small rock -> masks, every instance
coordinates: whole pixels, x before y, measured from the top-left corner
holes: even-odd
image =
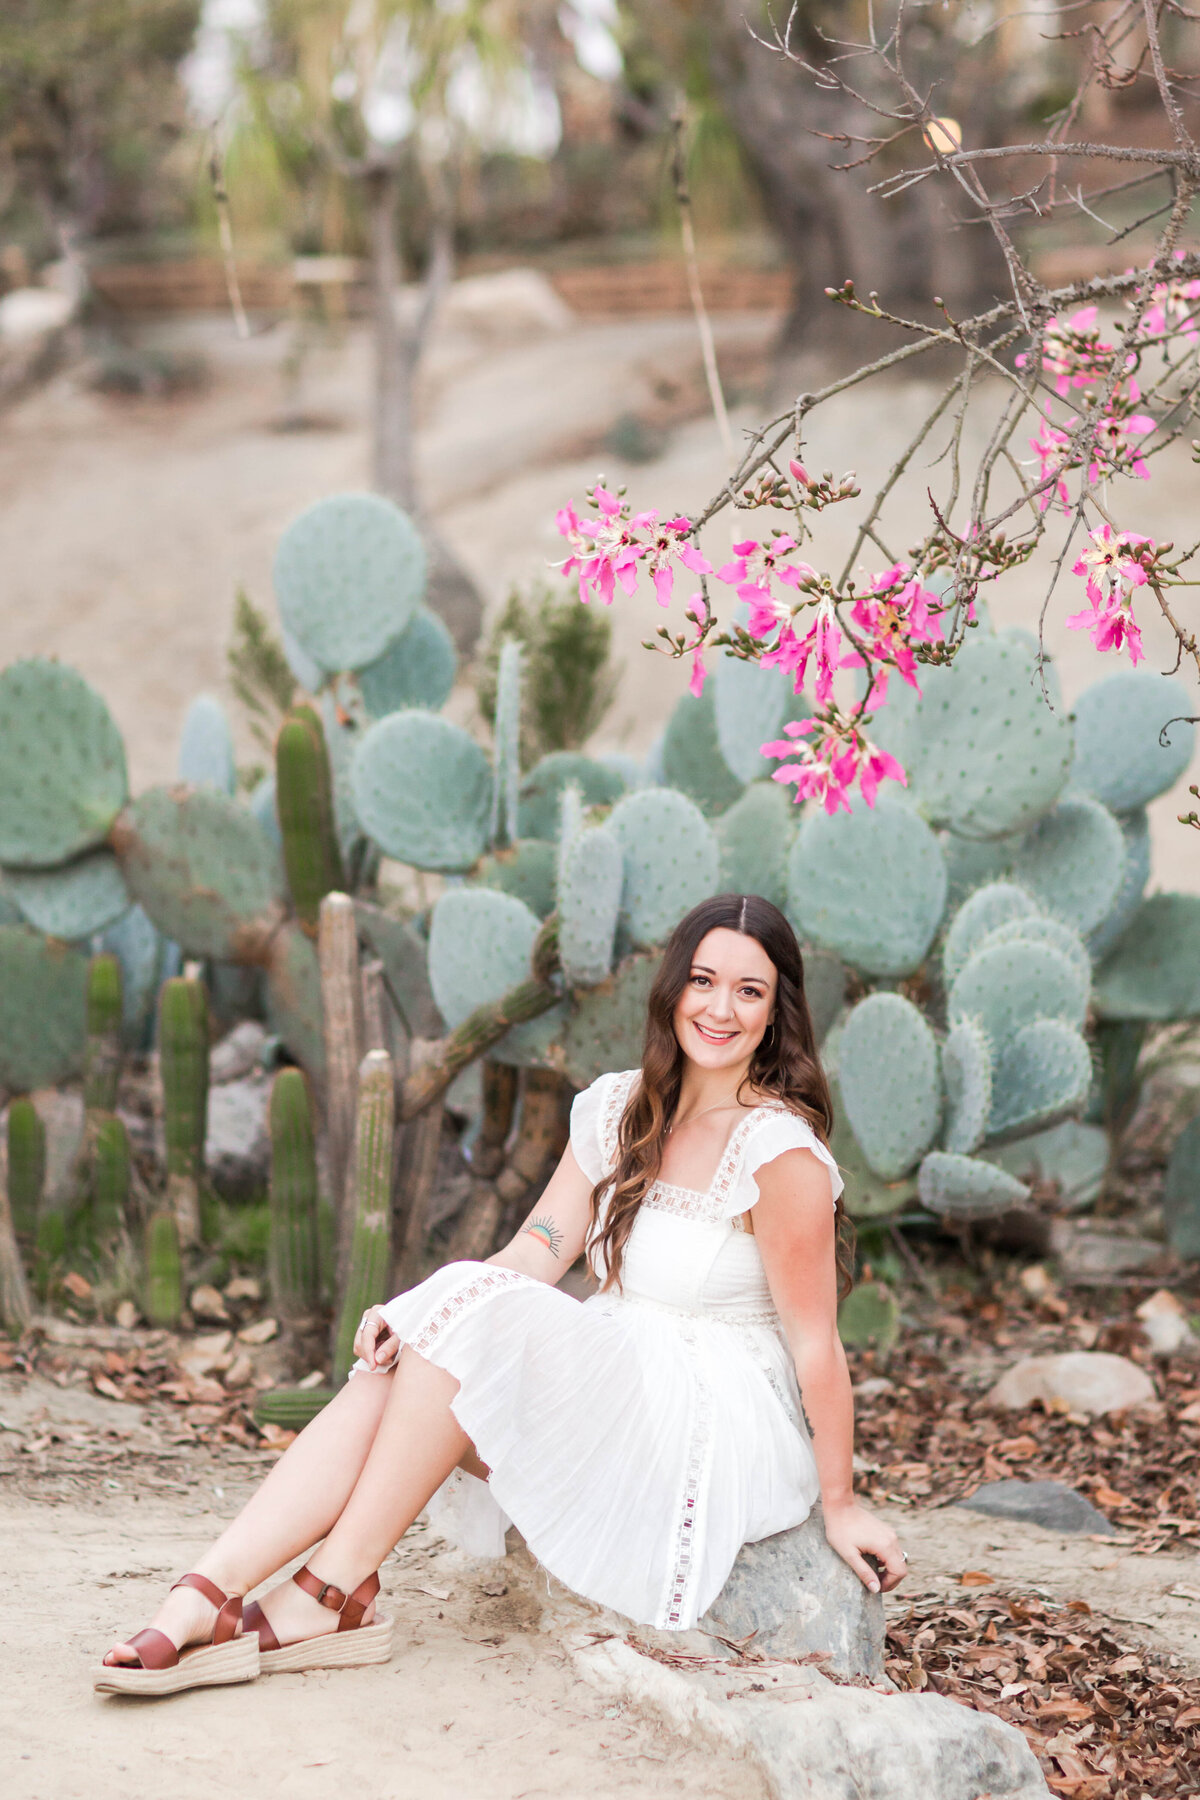
[[[192,1339],[178,1357],[179,1364],[187,1373],[198,1376],[204,1376],[227,1360],[233,1334],[228,1329],[216,1333],[201,1335]]]
[[[1109,1535],[1116,1533],[1116,1526],[1085,1497],[1069,1485],[1052,1480],[1005,1479],[982,1484],[969,1496],[954,1503],[960,1507],[986,1514],[1031,1523],[1062,1532],[1084,1532]]]
[[[244,1301],[251,1302],[260,1301],[262,1294],[261,1283],[255,1278],[241,1275],[228,1282],[223,1290],[224,1298],[232,1304]]]
[[[72,1269],[63,1278],[63,1286],[76,1300],[83,1301],[91,1300],[92,1295],[92,1288],[90,1282],[82,1275]]]
[[[296,1385],[300,1390],[307,1391],[321,1386],[325,1380],[324,1371],[315,1368]]]
[[[740,1549],[725,1587],[699,1625],[700,1630],[721,1638],[743,1639],[753,1632],[755,1649],[770,1657],[796,1659],[815,1651],[829,1653],[831,1673],[877,1679],[883,1675],[883,1597],[872,1594],[827,1543],[819,1504],[802,1525]]]
[[[223,1375],[224,1386],[228,1390],[239,1389],[248,1385],[253,1377],[253,1364],[248,1354],[244,1350],[233,1361]]]
[[[257,1021],[243,1020],[213,1047],[210,1056],[210,1081],[214,1086],[228,1083],[250,1075],[260,1068],[263,1050],[267,1040],[266,1028]]]
[[[1070,1220],[1058,1219],[1052,1223],[1051,1245],[1064,1280],[1087,1285],[1102,1285],[1113,1278],[1142,1269],[1164,1257],[1163,1244],[1144,1237],[1080,1229]]]
[[[853,1392],[864,1400],[879,1397],[894,1392],[895,1385],[892,1380],[884,1376],[874,1376],[865,1378],[853,1385]]]
[[[230,1081],[210,1090],[205,1157],[210,1181],[220,1193],[234,1195],[250,1193],[265,1187],[269,1173],[270,1147],[267,1119],[270,1084],[264,1075]]]
[[[1136,1312],[1142,1323],[1143,1332],[1156,1355],[1169,1356],[1196,1342],[1185,1308],[1174,1293],[1160,1288],[1137,1307]]]
[[[1023,1358],[1006,1371],[986,1396],[991,1405],[1021,1410],[1038,1401],[1048,1408],[1056,1407],[1098,1416],[1109,1412],[1157,1403],[1153,1382],[1144,1370],[1127,1358],[1109,1352],[1079,1351],[1047,1356]]]
[[[136,1328],[141,1316],[137,1308],[131,1300],[124,1300],[118,1305],[115,1315],[115,1322],[122,1330],[132,1330]]]
[[[1044,1265],[1037,1263],[1024,1269],[1019,1278],[1021,1286],[1027,1295],[1039,1301],[1052,1296],[1057,1298],[1057,1290]]]
[[[229,1316],[225,1302],[221,1294],[215,1287],[208,1285],[196,1286],[190,1295],[189,1306],[194,1317],[199,1320],[220,1323],[226,1321]]]
[[[239,1342],[253,1346],[264,1345],[278,1334],[278,1324],[274,1318],[266,1318],[245,1327],[237,1333]]]

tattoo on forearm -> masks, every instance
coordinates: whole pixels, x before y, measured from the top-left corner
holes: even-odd
[[[523,1233],[531,1236],[546,1248],[557,1260],[563,1240],[563,1234],[548,1215],[539,1215],[530,1219],[523,1228]]]

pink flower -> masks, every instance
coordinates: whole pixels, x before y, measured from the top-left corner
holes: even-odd
[[[1200,336],[1195,315],[1200,302],[1200,280],[1183,281],[1174,280],[1156,285],[1153,291],[1152,303],[1143,316],[1142,331],[1147,336],[1165,336],[1174,331],[1192,338]],[[1183,260],[1184,251],[1175,251],[1175,260]]]
[[[913,645],[920,642],[941,642],[944,636],[938,615],[943,604],[939,596],[923,587],[919,576],[913,576],[906,561],[871,577],[871,593],[858,596],[851,615],[864,640],[869,656],[896,667],[904,680],[920,694]],[[887,670],[882,668],[874,677],[868,704],[878,706],[886,698]]]
[[[679,517],[651,527],[653,534],[646,547],[649,568],[659,604],[664,607],[669,605],[673,596],[675,559],[695,574],[712,574],[712,566],[688,538],[692,528],[688,518]],[[653,521],[656,515],[646,515]]]
[[[717,571],[718,579],[735,587],[740,598],[752,606],[771,610],[772,623],[766,630],[773,629],[791,608],[783,608],[772,594],[771,582],[776,579],[796,589],[804,578],[815,578],[814,571],[806,564],[793,564],[785,560],[789,553],[799,547],[795,539],[781,533],[763,545],[753,539],[734,543],[734,558]],[[759,631],[752,622],[749,628],[754,636],[766,635],[767,631]]]
[[[697,648],[692,653],[692,669],[688,687],[689,693],[698,698],[703,694],[707,672],[701,649]]]
[[[819,603],[809,630],[800,636],[792,624],[784,628],[776,645],[762,654],[759,661],[765,666],[777,666],[794,673],[794,690],[798,693],[802,690],[810,657],[815,660],[817,671],[814,690],[818,704],[823,707],[831,701],[834,670],[860,661],[856,656],[843,657],[841,653],[843,640],[832,597],[826,595]]]
[[[1139,627],[1134,618],[1130,601],[1117,592],[1105,598],[1101,598],[1089,608],[1068,617],[1065,622],[1069,628],[1088,631],[1098,652],[1128,647],[1131,662],[1135,665],[1144,658]]]
[[[1062,324],[1055,316],[1048,320],[1043,338],[1042,369],[1053,377],[1056,393],[1065,398],[1072,388],[1086,387],[1109,372],[1116,346],[1101,340],[1096,323],[1098,308],[1094,305],[1080,309]],[[1016,366],[1027,367],[1030,354],[1023,351],[1015,358]]]
[[[1116,533],[1107,522],[1089,533],[1089,543],[1073,566],[1072,574],[1085,578],[1090,607],[1066,619],[1069,628],[1088,631],[1097,650],[1128,648],[1132,664],[1144,659],[1140,631],[1132,611],[1132,591],[1147,582],[1147,565],[1153,564],[1156,548],[1153,540],[1136,533]]]
[[[617,581],[628,595],[636,591],[639,563],[645,558],[660,605],[669,606],[673,592],[675,560],[699,575],[712,573],[711,565],[690,540],[692,522],[681,516],[661,523],[653,509],[630,517],[628,505],[598,484],[591,495],[599,516],[596,520],[581,520],[570,503],[556,513],[557,530],[570,544],[572,553],[560,565],[565,575],[578,571],[580,599],[586,603],[595,592],[607,605],[612,603]]]
[[[1043,488],[1038,497],[1039,510],[1044,511],[1057,499],[1064,508],[1069,504],[1069,493],[1064,476],[1064,469],[1070,466],[1067,456],[1070,443],[1069,435],[1043,419],[1037,437],[1029,440],[1040,464],[1039,478],[1042,483],[1049,477],[1054,476],[1052,485]]]
[[[791,760],[772,774],[775,781],[794,786],[796,803],[815,797],[830,816],[838,810],[851,811],[848,792],[857,777],[864,802],[873,808],[880,781],[891,778],[906,786],[906,774],[895,758],[870,742],[852,720],[843,719],[832,706],[826,713],[802,722],[792,722],[784,726],[786,738],[762,745],[762,754]],[[812,734],[813,742],[801,743],[794,740]]]
[[[788,465],[790,473],[799,486],[807,488],[810,480],[808,473],[800,462],[791,458]]]
[[[1146,480],[1150,477],[1141,450],[1135,440],[1155,431],[1155,421],[1152,417],[1127,410],[1140,400],[1140,389],[1136,381],[1130,379],[1127,395],[1115,394],[1097,430],[1095,455],[1088,471],[1089,481],[1096,482],[1102,470],[1110,473],[1123,472]]]

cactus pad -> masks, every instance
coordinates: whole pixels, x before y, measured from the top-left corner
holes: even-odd
[[[607,981],[576,996],[554,1059],[577,1087],[584,1087],[614,1068],[638,1066],[642,1058],[648,997],[662,957],[658,952],[627,956]]]
[[[1109,1161],[1110,1146],[1107,1132],[1100,1126],[1069,1119],[1045,1130],[988,1149],[988,1158],[1021,1179],[1055,1182],[1061,1201],[1075,1210],[1087,1205],[1099,1196]]]
[[[916,1191],[915,1177],[909,1176],[892,1183],[885,1182],[871,1170],[849,1124],[837,1080],[831,1080],[831,1091],[834,1103],[834,1126],[830,1141],[830,1147],[845,1180],[844,1203],[849,1214],[856,1219],[887,1217],[896,1213],[912,1200]]]
[[[984,939],[1003,924],[1026,917],[1036,917],[1039,909],[1025,890],[1007,882],[992,882],[972,892],[962,904],[951,923],[944,942],[942,959],[944,981],[949,986]]]
[[[554,840],[558,835],[561,794],[569,784],[579,788],[583,806],[608,805],[619,799],[625,788],[624,778],[619,770],[575,752],[559,751],[544,756],[529,772],[522,783],[519,814],[519,828],[521,837]]]
[[[492,852],[481,859],[470,876],[472,884],[491,888],[516,896],[542,919],[554,909],[555,900],[556,846],[546,840],[535,838],[520,840],[510,848]]]
[[[1148,815],[1143,808],[1119,815],[1124,845],[1124,855],[1117,894],[1107,915],[1088,936],[1087,945],[1092,958],[1099,960],[1118,942],[1137,911],[1150,877],[1151,851]]]
[[[1116,818],[1103,804],[1083,794],[1064,797],[1029,830],[1013,853],[1011,867],[1014,881],[1025,887],[1044,909],[1085,933],[1094,929],[1109,913],[1120,889],[1126,854],[1125,842]]]
[[[296,1060],[318,1081],[324,1076],[325,1064],[320,977],[317,954],[311,939],[296,925],[288,922],[272,941],[267,972],[266,1009],[269,1026]]]
[[[520,749],[522,645],[518,640],[508,639],[500,647],[493,728],[494,750],[493,756],[494,774],[490,827],[491,842],[497,846],[511,844],[518,835],[518,813],[520,786]]]
[[[624,884],[624,860],[619,839],[608,826],[576,833],[562,848],[558,875],[559,953],[565,979],[572,987],[590,987],[609,978],[614,944]]]
[[[686,694],[678,701],[669,718],[661,744],[661,771],[663,781],[687,796],[707,815],[716,815],[732,804],[739,796],[745,784],[730,769],[722,753],[718,737],[714,698],[709,690],[699,697]],[[759,776],[769,774],[770,764],[760,757]]]
[[[1200,1116],[1196,1116],[1185,1128],[1176,1141],[1169,1160],[1162,1198],[1163,1215],[1168,1241],[1178,1256],[1189,1259],[1200,1258]]]
[[[849,814],[813,814],[802,824],[790,856],[787,913],[799,937],[824,945],[867,974],[892,977],[909,973],[921,964],[940,923],[946,892],[946,867],[936,835],[910,807],[881,793],[873,809],[859,808]],[[881,872],[886,870],[886,887],[881,890]]]
[[[786,671],[723,654],[717,659],[712,678],[714,723],[718,745],[728,769],[737,781],[748,784],[768,777],[773,765],[761,754],[762,743],[779,737],[785,720],[809,717],[810,708],[793,694],[793,679]]]
[[[1025,942],[1047,943],[1064,955],[1078,970],[1081,977],[1091,983],[1091,961],[1086,947],[1079,933],[1059,919],[1033,915],[1013,919],[999,926],[984,938],[979,948],[1000,943]]]
[[[0,1087],[19,1092],[58,1084],[81,1073],[85,1056],[86,998],[89,965],[86,957],[23,926],[1,926],[0,931]]]
[[[359,935],[374,955],[383,962],[386,987],[410,1036],[433,1037],[440,1035],[444,1028],[434,1000],[427,970],[427,947],[424,939],[410,923],[366,902],[355,901],[355,914]]]
[[[859,1282],[839,1305],[837,1315],[837,1331],[843,1344],[856,1348],[873,1347],[878,1359],[885,1359],[893,1346],[899,1333],[901,1318],[899,1303],[883,1282]]]
[[[265,959],[270,938],[283,916],[284,879],[280,854],[245,808],[209,789],[156,788],[145,792],[122,813],[112,831],[112,841],[132,896],[164,935],[178,942],[187,955],[255,964]]]
[[[946,1113],[943,1149],[957,1154],[968,1155],[979,1147],[987,1133],[992,1105],[992,1068],[990,1047],[986,1035],[975,1021],[966,1019],[951,1027],[941,1047],[941,1063]]]
[[[193,700],[185,716],[177,762],[177,776],[180,781],[193,786],[210,786],[231,797],[236,792],[237,776],[233,740],[228,718],[219,701],[211,694],[201,694]]]
[[[442,894],[433,908],[428,955],[430,981],[438,1008],[452,1031],[480,1005],[492,1002],[531,977],[530,956],[541,925],[534,912],[513,896],[484,888],[452,888]],[[522,1063],[538,1059],[561,1023],[563,1008],[559,1007],[512,1029],[487,1053],[497,1061]]]
[[[381,718],[395,711],[416,707],[438,712],[453,689],[457,671],[457,658],[453,638],[443,621],[426,606],[419,606],[400,635],[378,660],[359,671],[358,684],[366,709],[372,718]]]
[[[809,1009],[817,1044],[821,1045],[844,1006],[847,983],[847,970],[838,957],[826,950],[803,945],[802,954],[805,996]]]
[[[1016,839],[975,840],[960,837],[952,832],[944,832],[941,839],[948,872],[948,910],[955,911],[969,895],[981,886],[1001,879],[1007,874],[1012,847]]]
[[[713,825],[719,848],[719,880],[722,890],[764,897],[782,909],[786,908],[788,859],[796,831],[796,810],[783,789],[778,783],[760,781],[751,786]]]
[[[1044,1128],[1083,1110],[1093,1078],[1090,1050],[1077,1030],[1057,1019],[1041,1018],[1019,1029],[1001,1052],[995,1068],[989,1135],[993,1137],[1013,1136]]]
[[[1115,812],[1127,812],[1141,806],[1173,785],[1191,761],[1195,732],[1189,717],[1193,705],[1189,691],[1182,682],[1148,669],[1129,669],[1120,671],[1090,686],[1080,695],[1075,708],[1075,751],[1074,782]],[[1170,719],[1176,720],[1165,734],[1166,745],[1160,744],[1159,733]]]
[[[694,905],[714,892],[718,870],[718,852],[715,837],[698,809],[682,794],[665,789],[639,791],[618,802],[607,824],[621,845],[625,869],[621,909],[634,945],[645,947],[664,941],[679,921]]]
[[[1002,1168],[978,1158],[935,1150],[925,1157],[918,1174],[918,1191],[922,1204],[937,1215],[963,1222],[995,1216],[1029,1200],[1031,1190]]]
[[[124,744],[103,700],[74,670],[39,657],[10,665],[0,672],[0,862],[13,868],[48,868],[102,844],[114,819],[129,797]]]
[[[423,870],[462,871],[472,866],[486,849],[493,779],[486,755],[464,730],[435,715],[413,710],[392,715],[371,727],[356,746],[351,772],[351,790],[354,808],[364,828],[386,854]]]
[[[420,537],[408,516],[387,499],[368,493],[345,493],[320,500],[301,513],[285,530],[275,553],[274,580],[282,621],[301,647],[326,673],[360,670],[378,661],[408,625],[424,592],[427,562]]]
[[[1036,655],[1028,646],[1005,637],[970,637],[952,664],[922,671],[923,696],[894,744],[890,734],[885,741],[905,765],[913,798],[926,818],[965,837],[992,838],[1025,828],[1053,803],[1066,783],[1073,752],[1072,729],[1063,711],[1052,712],[1043,700],[1036,676]]]
[[[27,922],[49,936],[67,941],[81,940],[114,925],[129,909],[131,902],[118,863],[110,851],[100,849],[58,869],[45,871],[9,871],[7,888]]]
[[[940,1123],[941,1097],[936,1039],[918,1008],[897,994],[881,992],[870,995],[850,1012],[840,1036],[838,1054],[838,1078],[847,1118],[871,1170],[885,1182],[898,1180],[914,1168],[933,1141]]]
[[[981,947],[956,976],[948,997],[948,1014],[951,1025],[968,1018],[976,1019],[993,1046],[994,1056],[1001,1057],[1020,1028],[1039,1018],[1057,1019],[1077,1030],[1082,1029],[1088,1001],[1088,980],[1078,967],[1049,944],[1018,941]]]
[[[121,967],[124,1039],[130,1047],[142,1048],[146,1028],[154,1007],[158,986],[164,974],[164,940],[140,906],[131,906],[119,922],[105,933],[101,940],[101,948],[116,955]]]
[[[1143,901],[1116,945],[1095,973],[1096,1010],[1102,1019],[1165,1021],[1200,1016],[1200,895],[1167,892],[1155,894]]]

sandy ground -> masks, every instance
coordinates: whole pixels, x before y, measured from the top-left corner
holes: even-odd
[[[130,1793],[170,1793],[191,1800],[251,1792],[307,1800],[354,1791],[372,1800],[606,1800],[645,1795],[757,1800],[766,1793],[754,1768],[732,1755],[698,1747],[591,1691],[573,1672],[571,1649],[623,1623],[582,1603],[533,1567],[519,1543],[502,1563],[470,1563],[418,1524],[383,1568],[387,1609],[398,1621],[392,1663],[372,1669],[265,1678],[253,1686],[201,1691],[146,1705],[92,1694],[90,1670],[108,1643],[147,1618],[165,1581],[185,1569],[268,1467],[271,1453],[171,1446],[159,1417],[39,1378],[0,1376],[0,1536],[5,1546],[7,1652],[0,1701],[6,1800],[125,1800]],[[1061,1602],[1080,1598],[1121,1625],[1121,1639],[1155,1646],[1188,1673],[1200,1672],[1200,1556],[1135,1555],[1122,1544],[999,1522],[957,1508],[889,1508],[912,1562],[908,1581],[887,1603],[901,1613],[909,1595],[952,1594],[964,1569],[985,1570],[1005,1585]]]
[[[77,664],[105,694],[126,737],[135,787],[170,776],[183,712],[195,692],[224,686],[224,654],[238,585],[271,611],[270,561],[280,529],[301,506],[330,491],[366,484],[369,347],[361,327],[309,357],[303,403],[320,428],[280,432],[286,327],[238,344],[226,319],[195,319],[146,330],[158,342],[203,352],[213,377],[202,394],[171,401],[125,401],[97,396],[68,373],[6,414],[0,439],[0,657],[52,653]],[[543,576],[563,547],[554,530],[554,510],[604,472],[611,482],[626,481],[636,505],[695,511],[719,489],[726,472],[715,429],[707,415],[671,427],[663,454],[649,465],[623,466],[603,446],[618,415],[686,412],[681,396],[702,396],[694,328],[687,317],[588,322],[510,342],[483,342],[456,328],[438,336],[428,358],[418,448],[423,489],[435,519],[494,606],[515,582]],[[815,469],[856,470],[870,494],[938,391],[932,381],[912,380],[844,395],[813,419],[805,458]],[[614,609],[615,643],[624,678],[599,746],[645,752],[685,683],[687,671],[639,648],[663,615],[641,594]],[[1158,538],[1187,539],[1197,473],[1183,450],[1157,464],[1154,481],[1120,491],[1130,525]],[[1157,885],[1200,888],[1195,839],[1175,824],[1195,768],[1152,808]],[[1081,687],[1114,667],[1061,621],[1081,601],[1069,576],[1048,613],[1046,633],[1069,704]],[[735,394],[761,382],[775,321],[761,315],[718,318],[718,348]],[[899,555],[921,531],[931,465],[944,451],[944,435],[918,454],[888,522],[886,542]],[[1045,560],[1010,573],[994,596],[997,621],[1035,626],[1045,590]],[[850,508],[832,508],[822,516],[812,558],[836,568],[849,549]],[[1143,607],[1149,659],[1163,667],[1174,659],[1165,627]],[[704,544],[715,559],[746,526],[746,514],[716,520]],[[979,446],[987,426],[987,402],[966,434],[966,455]],[[739,432],[764,415],[748,398],[734,413]],[[829,373],[816,365],[800,373],[814,387]]]

